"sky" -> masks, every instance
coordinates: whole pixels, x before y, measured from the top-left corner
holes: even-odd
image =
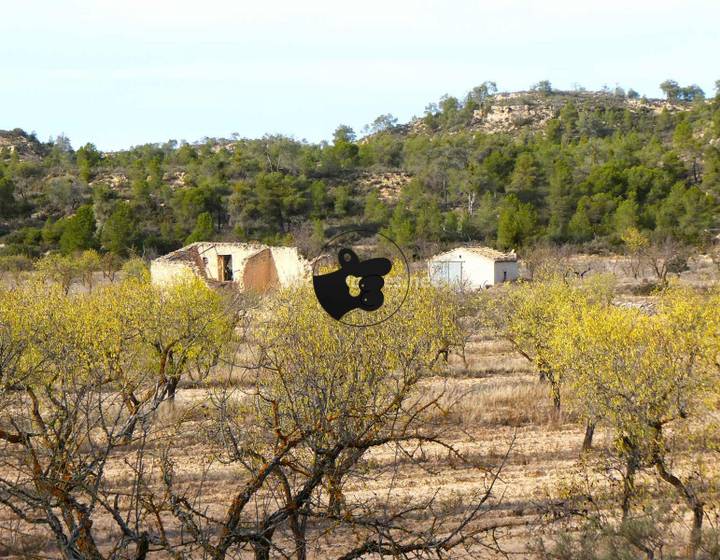
[[[540,0],[356,0],[261,0],[0,0],[0,129],[22,128],[44,140],[64,133],[76,148],[90,141],[103,150],[115,150],[149,142],[196,141],[206,137],[228,137],[234,133],[250,138],[279,133],[314,142],[329,138],[340,123],[359,131],[381,114],[391,113],[403,122],[423,113],[425,106],[445,94],[460,96],[487,79],[497,82],[500,91],[524,90],[546,78],[558,89],[571,89],[577,84],[589,89],[619,85],[659,98],[659,83],[671,77],[683,85],[698,84],[710,95],[720,74],[720,2],[714,0],[667,1],[663,0]]]

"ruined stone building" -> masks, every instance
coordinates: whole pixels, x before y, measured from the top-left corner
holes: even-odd
[[[161,285],[169,283],[184,275],[193,274],[203,279],[210,285],[233,285],[244,291],[264,292],[279,286],[286,286],[311,276],[310,263],[301,255],[295,247],[273,247],[257,243],[205,242],[196,242],[153,260],[150,269],[153,283]]]

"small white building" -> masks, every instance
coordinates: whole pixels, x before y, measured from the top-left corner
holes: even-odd
[[[150,267],[152,282],[160,285],[169,283],[183,275],[195,274],[210,284],[221,285],[233,285],[242,290],[261,292],[280,286],[286,286],[309,277],[312,273],[310,264],[295,247],[273,247],[257,243],[205,242],[196,242],[153,260]]]
[[[473,289],[483,288],[504,282],[516,280],[519,276],[517,256],[514,252],[504,253],[487,247],[477,246],[459,247],[432,257],[428,262],[428,273],[433,284],[454,284],[464,288]]]

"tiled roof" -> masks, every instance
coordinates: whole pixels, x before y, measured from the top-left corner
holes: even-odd
[[[451,250],[432,257],[433,260],[442,260],[443,257],[460,250],[461,251],[472,253],[497,262],[512,262],[517,261],[517,256],[514,252],[504,253],[488,247],[482,246],[466,246],[462,247],[457,247]]]
[[[502,262],[513,261],[517,261],[517,255],[513,252],[507,253],[501,252],[491,248],[487,247],[479,246],[474,247],[467,247],[466,250],[479,255],[493,260]]]

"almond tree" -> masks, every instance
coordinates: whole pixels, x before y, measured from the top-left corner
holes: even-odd
[[[58,553],[66,559],[97,559],[106,557],[99,550],[98,532],[93,526],[99,509],[113,516],[120,525],[121,536],[115,543],[117,552],[135,548],[135,557],[142,558],[147,551],[148,541],[139,528],[125,517],[125,503],[119,504],[122,494],[111,490],[103,474],[108,460],[124,439],[124,429],[129,418],[124,414],[119,392],[105,390],[108,379],[117,376],[88,349],[87,336],[103,338],[105,333],[96,329],[89,331],[88,326],[98,327],[91,308],[84,299],[66,296],[61,288],[38,286],[0,293],[0,323],[4,327],[3,339],[13,351],[9,360],[5,360],[0,393],[0,473],[0,504],[28,526],[41,528],[54,542]],[[145,409],[134,414],[133,422],[146,417],[151,410]],[[137,497],[130,497],[130,511],[137,506]]]
[[[203,375],[219,359],[220,345],[232,337],[233,323],[221,298],[203,285],[189,280],[162,290],[134,279],[102,288],[88,295],[69,295],[58,285],[29,284],[0,294],[0,504],[28,526],[40,527],[52,538],[59,554],[68,559],[143,558],[150,551],[170,546],[160,518],[164,497],[151,491],[150,463],[146,457],[146,443],[155,435],[154,412],[192,367]],[[106,470],[112,462],[130,468],[129,489],[107,477]]]
[[[717,293],[707,298],[685,288],[671,287],[662,294],[657,315],[646,315],[637,310],[588,305],[567,322],[563,332],[557,332],[552,344],[554,357],[551,362],[564,373],[576,410],[591,410],[612,428],[616,436],[616,451],[625,462],[622,502],[622,518],[627,521],[631,511],[637,474],[644,468],[652,468],[660,479],[671,486],[690,509],[693,518],[687,554],[694,559],[701,543],[704,509],[701,487],[692,475],[673,468],[671,458],[694,444],[697,430],[701,429],[718,393],[718,342],[720,335],[716,314],[720,300]]]
[[[561,408],[562,371],[553,367],[552,362],[553,353],[552,342],[554,335],[565,328],[564,322],[589,301],[595,301],[602,305],[608,305],[612,299],[614,284],[610,276],[594,275],[583,281],[571,281],[558,275],[554,275],[539,282],[521,283],[511,288],[497,300],[493,314],[494,327],[508,340],[512,343],[516,351],[535,366],[542,380],[549,381],[555,410],[559,413]]]
[[[216,446],[213,455],[241,470],[221,517],[200,495],[191,493],[176,481],[182,466],[173,461],[169,449],[164,475],[174,515],[187,535],[193,554],[216,559],[241,557],[247,549],[259,560],[273,556],[302,559],[331,536],[333,549],[324,551],[324,556],[347,560],[373,555],[422,558],[457,557],[457,546],[493,546],[482,539],[499,525],[479,526],[478,519],[492,504],[492,490],[500,468],[487,470],[444,441],[443,429],[429,414],[440,405],[438,399],[428,399],[422,392],[422,379],[438,373],[437,355],[445,340],[459,337],[455,305],[450,295],[415,280],[404,306],[390,319],[374,327],[354,328],[334,321],[320,308],[308,286],[282,291],[259,312],[252,338],[257,376],[251,390],[243,394],[229,387],[215,395],[215,414],[206,424],[208,439]],[[443,511],[443,488],[439,487],[409,498],[399,485],[397,476],[401,460],[420,467],[428,453],[441,453],[449,463],[473,470],[484,485],[481,491],[466,495],[461,512],[451,515]],[[375,476],[388,477],[388,487],[378,492],[369,482],[367,460],[381,450],[391,453],[389,462],[374,469]],[[363,492],[348,492],[350,486]]]
[[[211,290],[200,279],[187,277],[165,287],[154,286],[146,281],[130,278],[116,285],[102,287],[82,301],[94,311],[88,317],[87,330],[90,334],[85,342],[88,351],[108,365],[111,377],[107,381],[121,380],[117,387],[131,416],[144,407],[156,408],[164,399],[174,399],[181,378],[194,374],[197,380],[202,379],[218,361],[228,341],[232,339],[239,309],[236,301],[226,299]],[[128,437],[132,436],[133,422],[128,422]]]

